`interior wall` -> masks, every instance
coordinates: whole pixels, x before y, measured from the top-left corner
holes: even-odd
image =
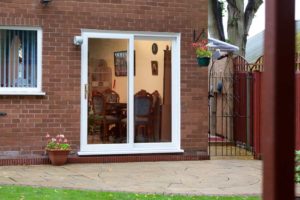
[[[134,89],[135,93],[143,89],[150,93],[151,93],[157,90],[163,99],[163,89],[164,67],[164,51],[167,45],[170,47],[171,43],[170,41],[163,41],[135,40],[136,63],[136,72]],[[158,75],[152,75],[151,61],[158,61]],[[158,47],[158,52],[154,55],[152,52],[152,43],[156,43]]]
[[[136,40],[134,45],[135,47],[135,68],[136,72],[135,77],[135,82],[134,89],[135,93],[142,89],[143,89],[151,93],[157,90],[163,99],[163,90],[164,56],[164,51],[167,45],[171,45],[170,41],[154,41]],[[90,39],[89,46],[89,59],[103,59],[107,62],[107,66],[112,69],[112,86],[115,82],[115,87],[111,89],[116,91],[120,96],[120,102],[127,102],[127,76],[115,76],[114,61],[114,52],[119,51],[126,51],[128,47],[128,40],[120,39]],[[158,75],[152,75],[151,61],[158,61]],[[155,42],[158,47],[158,51],[155,56],[152,52],[152,44]]]

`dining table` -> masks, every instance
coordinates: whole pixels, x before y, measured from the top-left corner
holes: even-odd
[[[125,117],[127,117],[127,103],[117,102],[107,102],[107,110],[106,108],[107,113],[117,116],[120,120],[121,119]]]

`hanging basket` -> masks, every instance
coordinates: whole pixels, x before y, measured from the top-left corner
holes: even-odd
[[[197,57],[198,66],[203,67],[207,67],[209,65],[210,61],[210,57]]]

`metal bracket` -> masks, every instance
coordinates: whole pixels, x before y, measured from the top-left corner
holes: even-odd
[[[204,27],[199,35],[196,34],[196,30],[193,31],[193,41],[194,43],[199,42],[199,40],[207,37],[206,34]]]
[[[7,114],[8,113],[2,112],[0,112],[0,116],[6,116]]]

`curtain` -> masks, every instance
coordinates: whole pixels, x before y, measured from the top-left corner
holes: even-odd
[[[0,87],[14,88],[15,87],[37,87],[37,31],[19,30],[5,30],[1,29],[0,32]]]

